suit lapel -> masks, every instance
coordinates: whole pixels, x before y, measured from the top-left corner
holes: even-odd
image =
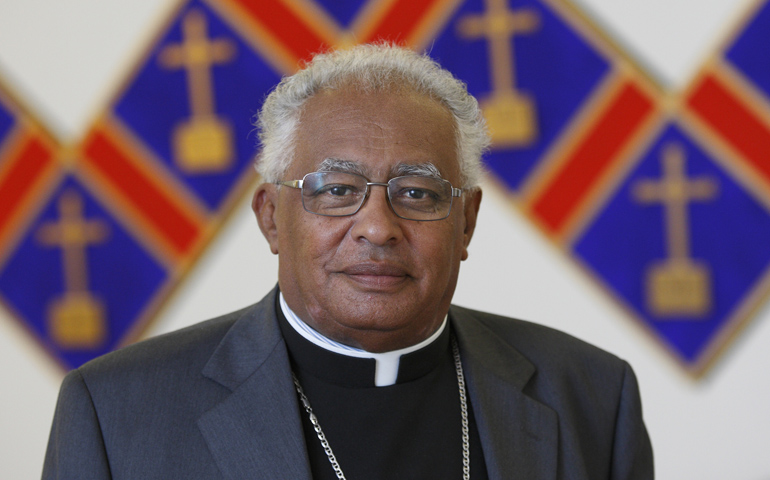
[[[526,395],[523,390],[535,372],[535,367],[517,351],[476,319],[466,310],[454,308],[449,312],[457,335],[466,377],[468,391],[482,444],[486,465],[490,479],[508,479],[551,480],[556,478],[558,454],[558,418],[556,412],[549,407]]]
[[[230,389],[232,393],[220,403],[199,418],[198,425],[224,477],[230,479],[311,479],[297,400],[290,374],[289,358],[276,321],[275,290],[258,304],[249,310],[236,322],[220,344],[203,371],[204,375]]]
[[[251,308],[236,322],[217,348],[202,373],[232,391],[224,400],[199,418],[198,425],[224,477],[230,479],[291,479],[312,480],[296,395],[291,378],[288,355],[276,321],[275,298],[277,290]],[[558,417],[552,409],[525,394],[523,390],[535,372],[535,367],[512,347],[465,310],[452,307],[450,317],[459,341],[469,396],[480,435],[489,479],[552,480],[556,478],[558,454]]]

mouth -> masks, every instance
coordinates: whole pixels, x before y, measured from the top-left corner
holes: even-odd
[[[385,290],[395,288],[407,281],[411,277],[404,268],[390,264],[366,263],[362,263],[345,267],[340,272],[354,282],[366,288],[378,290]]]

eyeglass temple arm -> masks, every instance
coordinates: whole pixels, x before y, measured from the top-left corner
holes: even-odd
[[[452,187],[452,197],[461,197],[463,192],[464,191],[460,188]]]
[[[293,188],[301,189],[303,185],[303,180],[293,180],[289,181],[282,181],[276,182],[276,184]]]

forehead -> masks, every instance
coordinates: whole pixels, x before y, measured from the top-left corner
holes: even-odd
[[[456,148],[454,121],[448,109],[438,101],[412,91],[394,90],[374,92],[361,92],[354,89],[339,89],[321,92],[307,101],[302,111],[297,132],[294,160],[289,170],[298,176],[316,169],[327,157],[358,163],[371,179],[387,177],[395,165],[431,163],[437,167],[443,176],[451,181],[459,181],[459,169]]]

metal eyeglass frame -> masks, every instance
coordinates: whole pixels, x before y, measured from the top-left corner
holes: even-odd
[[[302,179],[298,180],[279,181],[274,184],[284,186],[302,190],[306,178],[310,175],[320,173],[344,173],[360,177],[366,179],[366,189],[362,200],[354,212],[337,215],[324,214],[308,210],[305,205],[304,196],[302,196],[303,209],[309,213],[321,216],[334,217],[342,217],[355,215],[363,206],[366,202],[371,191],[370,186],[381,186],[386,188],[388,205],[393,213],[399,218],[406,220],[417,221],[434,221],[446,219],[451,212],[454,198],[463,196],[463,189],[452,186],[446,179],[436,178],[449,184],[451,190],[450,203],[449,208],[445,216],[439,218],[423,219],[416,219],[402,216],[398,214],[392,204],[390,194],[389,186],[392,181],[400,178],[409,177],[417,177],[408,175],[391,178],[387,183],[377,182],[371,182],[365,177],[356,173],[348,172],[322,172],[310,172],[304,175]]]

